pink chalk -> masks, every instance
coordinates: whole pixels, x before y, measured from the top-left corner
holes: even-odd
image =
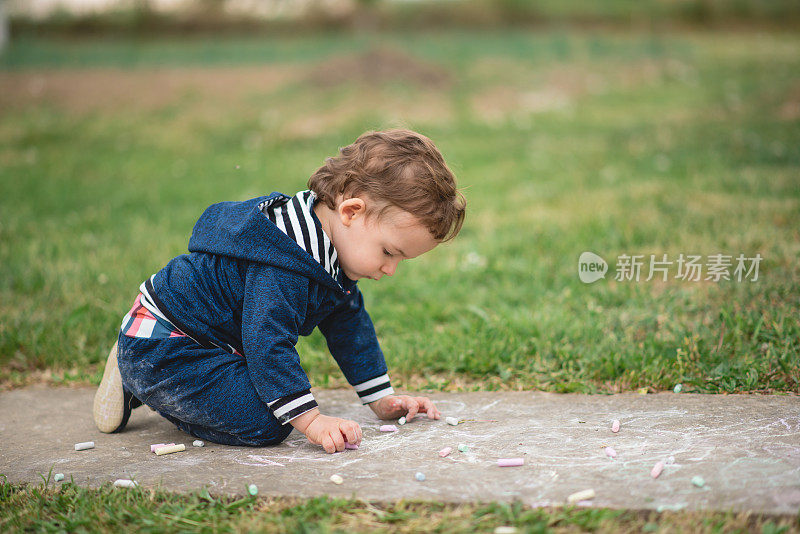
[[[173,446],[176,444],[174,443],[170,443],[166,444],[154,444],[150,446],[152,454],[156,452],[154,451],[158,448],[168,446]]]
[[[359,448],[359,446],[355,444],[352,444],[348,442],[346,442],[345,445],[345,449],[356,450],[360,449]]]
[[[383,425],[379,428],[381,432],[394,432],[398,430],[396,426],[394,425]]]
[[[443,458],[447,456],[452,452],[452,448],[450,447],[446,447],[439,451],[439,453],[440,457],[444,457]]]
[[[606,447],[605,450],[606,455],[611,458],[616,458],[617,454],[617,452],[611,447]]]
[[[650,474],[653,479],[658,478],[660,474],[661,474],[664,467],[664,464],[660,461],[656,463],[652,469]]]
[[[507,467],[520,466],[524,465],[524,458],[507,458],[505,459],[498,459],[496,464],[500,467]]]
[[[612,421],[611,431],[614,433],[615,433],[619,432],[620,428],[620,421],[615,419],[615,420]]]

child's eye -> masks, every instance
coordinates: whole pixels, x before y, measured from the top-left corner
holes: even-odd
[[[388,250],[384,249],[383,248],[383,253],[387,256],[391,257],[392,255]]]

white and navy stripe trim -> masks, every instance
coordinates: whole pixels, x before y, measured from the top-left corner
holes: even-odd
[[[260,207],[261,211],[284,233],[310,255],[331,275],[333,279],[339,282],[340,270],[336,251],[332,243],[319,224],[315,223],[312,212],[316,196],[312,190],[305,190],[299,192],[293,197],[287,201],[283,199],[274,199],[270,202],[263,203]],[[284,200],[284,202],[276,202],[276,200]]]
[[[388,373],[353,386],[363,404],[367,404],[386,396],[393,394],[394,392],[389,380]]]
[[[276,418],[284,425],[288,423],[293,419],[313,409],[318,405],[310,391],[310,389],[285,396],[268,403],[267,404]]]

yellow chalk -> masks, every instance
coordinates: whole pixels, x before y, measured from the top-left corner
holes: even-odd
[[[160,447],[155,449],[155,455],[163,455],[178,452],[185,451],[185,444],[178,444],[176,445]]]
[[[567,499],[569,503],[574,503],[585,500],[592,500],[595,496],[595,491],[592,489],[583,490],[569,495]]]

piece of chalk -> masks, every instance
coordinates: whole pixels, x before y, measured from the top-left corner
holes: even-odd
[[[178,444],[176,445],[171,445],[160,447],[155,450],[155,455],[162,455],[169,454],[177,452],[185,451],[185,444]]]
[[[205,443],[201,440],[194,440],[192,444],[195,447],[204,447]]]
[[[340,475],[336,474],[332,475],[331,474],[330,480],[335,484],[339,485],[343,483],[343,479]]]
[[[458,445],[458,450],[463,453],[468,451],[468,446],[465,444],[462,443]]]
[[[426,479],[425,474],[421,472],[417,472],[415,475],[416,480],[419,481],[423,481]]]
[[[520,466],[524,465],[524,458],[505,458],[496,460],[499,467],[507,467]]]
[[[459,424],[459,420],[457,418],[453,417],[446,417],[445,422],[450,425],[455,426]]]
[[[396,426],[394,425],[383,425],[379,428],[381,432],[394,432],[398,430]]]
[[[138,483],[132,480],[124,479],[118,479],[113,483],[114,487],[127,488],[134,488],[139,485],[138,484]]]
[[[91,449],[95,447],[95,445],[93,441],[89,441],[89,442],[76,443],[74,446],[75,451],[79,451],[84,450]]]
[[[680,384],[676,384],[673,389],[674,393],[680,393],[682,390],[682,384],[678,383]]]
[[[359,446],[355,444],[352,444],[348,442],[346,442],[345,445],[345,449],[354,450],[358,450],[359,448]]]
[[[653,467],[651,471],[650,476],[655,479],[659,477],[663,470],[664,466],[664,464],[660,461],[653,466]]]
[[[519,531],[516,527],[512,526],[499,526],[494,529],[493,533],[496,534],[515,534]]]
[[[618,433],[620,429],[620,421],[615,419],[615,420],[612,421],[611,431],[614,433]]]
[[[60,473],[58,473],[54,475],[54,480],[57,482],[59,482],[63,480],[64,479],[64,475]]]
[[[403,425],[406,424],[406,419],[404,416],[399,418],[398,423],[399,425]]]
[[[252,496],[256,496],[258,493],[258,487],[254,484],[250,484],[248,487],[248,493]]]
[[[611,447],[605,447],[605,451],[606,455],[610,458],[616,458],[617,454],[617,452]]]
[[[152,444],[150,447],[152,453],[155,453],[156,449],[163,447],[172,446],[176,445],[174,444],[176,443],[167,443],[163,444]]]
[[[452,448],[450,447],[445,447],[439,451],[439,456],[444,458],[445,457],[449,455],[452,451]]]
[[[702,487],[706,484],[705,483],[704,479],[700,476],[695,476],[691,479],[691,483],[697,487]]]
[[[592,500],[595,496],[595,491],[592,489],[586,489],[569,495],[567,499],[569,503],[575,503],[579,501],[588,500]]]

